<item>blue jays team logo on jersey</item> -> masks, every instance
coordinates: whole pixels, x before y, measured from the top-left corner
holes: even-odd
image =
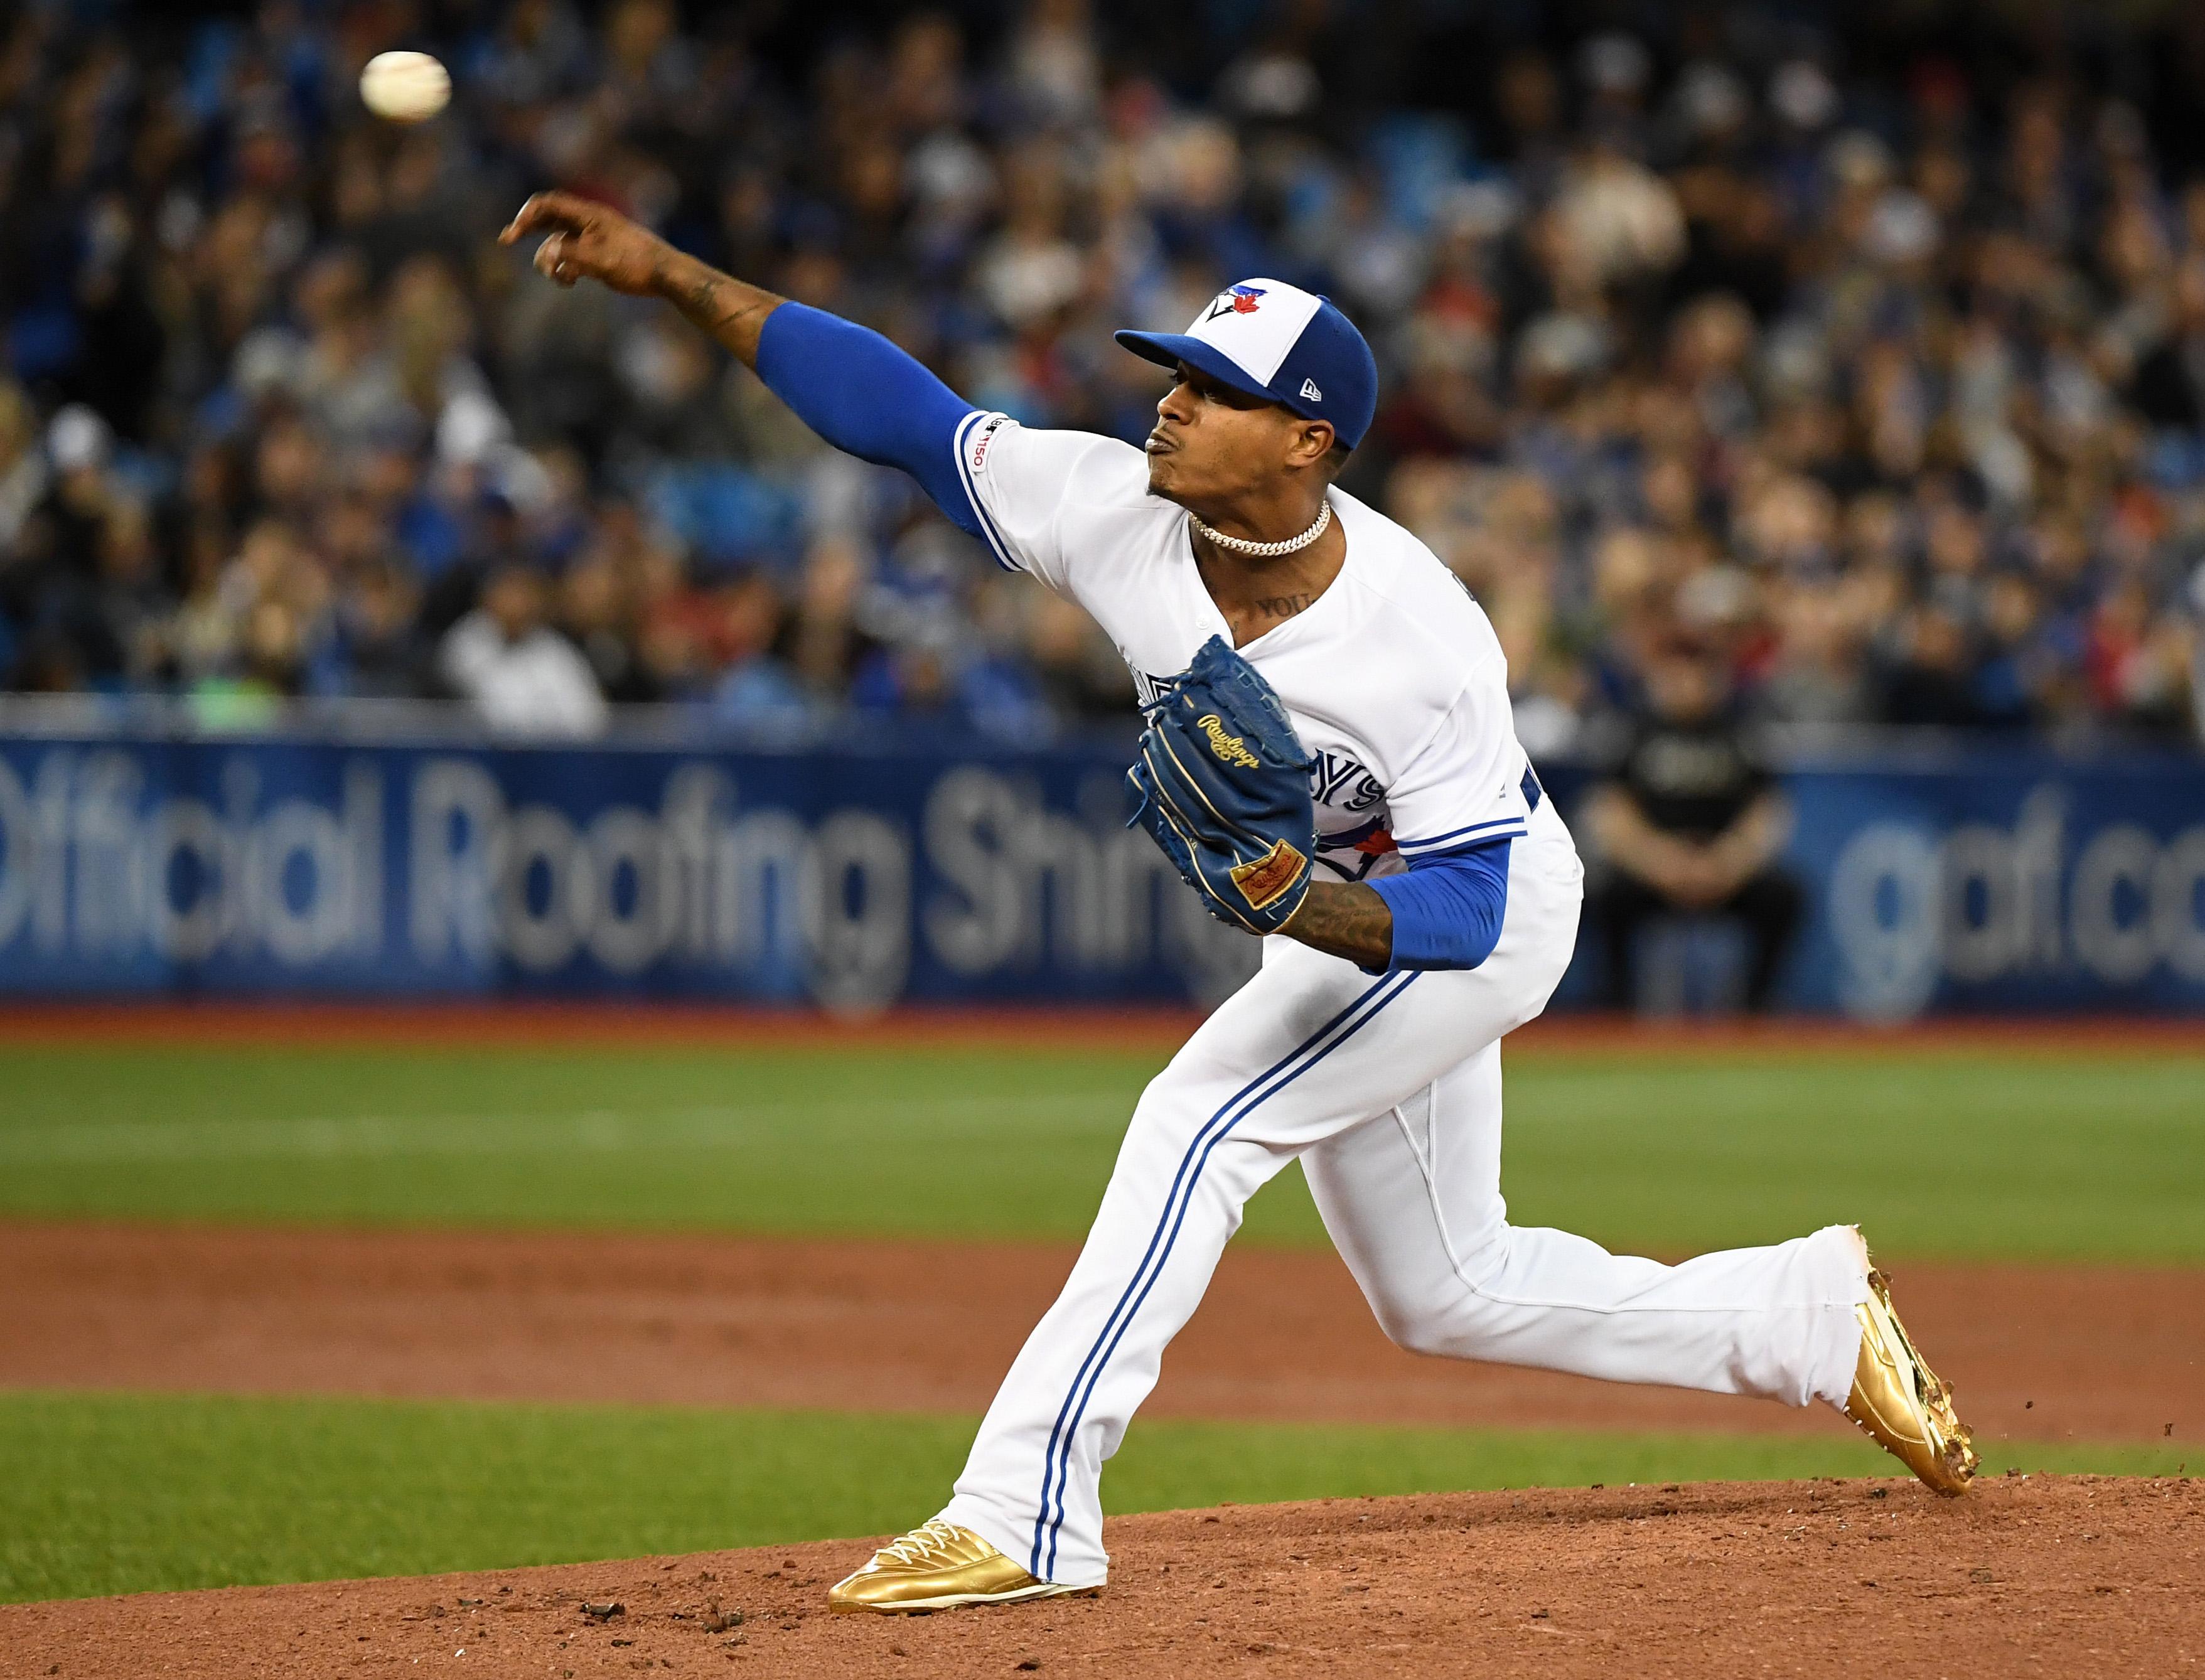
[[[1204,318],[1207,322],[1228,312],[1242,315],[1252,314],[1257,312],[1261,297],[1266,294],[1267,289],[1242,283],[1235,285],[1218,297]]]
[[[1312,802],[1359,814],[1371,808],[1385,797],[1385,789],[1363,765],[1347,756],[1321,750],[1314,754],[1309,773]]]
[[[1345,881],[1362,881],[1382,858],[1396,849],[1384,813],[1371,814],[1386,797],[1386,789],[1364,765],[1347,755],[1321,750],[1313,753],[1309,775],[1312,804],[1365,818],[1349,828],[1319,833],[1319,861]]]

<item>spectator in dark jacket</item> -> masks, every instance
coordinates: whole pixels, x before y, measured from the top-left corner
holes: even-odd
[[[1804,895],[1778,860],[1792,829],[1790,804],[1750,746],[1732,713],[1721,664],[1697,645],[1673,642],[1649,660],[1647,705],[1614,776],[1594,792],[1589,808],[1590,832],[1609,865],[1608,881],[1592,897],[1592,912],[1608,957],[1610,1004],[1628,1008],[1637,1001],[1636,942],[1647,923],[1662,916],[1711,915],[1742,923],[1751,943],[1745,1001],[1756,1012],[1768,1009],[1799,919]]]

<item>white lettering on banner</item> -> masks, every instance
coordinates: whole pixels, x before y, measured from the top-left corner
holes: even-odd
[[[832,813],[815,832],[790,813],[770,809],[734,816],[735,787],[710,765],[681,765],[669,776],[660,809],[609,805],[580,827],[557,808],[532,804],[508,810],[501,789],[477,763],[437,758],[423,764],[413,784],[411,929],[417,956],[437,964],[457,953],[478,964],[505,956],[528,972],[554,971],[585,952],[613,973],[636,974],[664,959],[740,966],[778,960],[805,971],[821,1000],[863,1008],[887,1002],[902,988],[909,955],[910,842],[883,819],[859,810]]]
[[[1874,822],[1858,831],[1839,854],[1827,891],[1832,935],[1845,963],[1839,999],[1850,1012],[1868,1019],[1899,1019],[1917,1014],[1929,1003],[1939,978],[1940,866],[1935,843],[1927,834],[1901,825]]]
[[[138,810],[142,799],[143,775],[136,757],[124,751],[112,751],[90,754],[76,782],[72,816],[74,875],[74,946],[82,952],[128,956],[140,947],[146,921],[146,872],[140,866]]]
[[[677,767],[667,779],[658,829],[661,864],[655,905],[661,940],[669,953],[700,965],[711,956],[709,937],[716,810],[722,801],[726,778],[708,766],[690,764]]]
[[[738,810],[734,784],[710,766],[685,765],[670,776],[659,810],[609,806],[579,827],[564,813],[538,804],[509,809],[488,775],[467,761],[429,760],[414,777],[410,923],[416,954],[426,962],[506,958],[529,972],[554,971],[585,952],[615,973],[637,973],[663,959],[745,966],[783,962],[800,971],[820,1002],[847,1011],[879,1008],[900,994],[909,974],[914,920],[932,956],[954,972],[980,977],[1008,966],[1114,974],[1162,957],[1192,971],[1203,995],[1218,995],[1245,977],[1254,948],[1201,915],[1144,835],[1119,826],[1112,784],[1079,816],[1049,808],[1031,785],[978,766],[953,769],[934,786],[920,819],[925,861],[945,884],[915,908],[913,838],[893,821],[870,810],[836,810],[813,826],[782,810]]]
[[[388,789],[383,758],[342,755],[336,784],[314,798],[271,793],[250,750],[12,743],[0,763],[0,955],[13,983],[143,977],[146,959],[260,963],[302,977],[394,962],[389,977],[481,973],[502,963],[533,976],[579,961],[617,977],[667,965],[734,971],[746,985],[805,988],[831,1008],[870,1010],[901,995],[916,960],[971,978],[1047,973],[1070,991],[1157,965],[1185,976],[1198,997],[1220,997],[1246,977],[1260,947],[1206,917],[1144,833],[1123,828],[1119,778],[1098,768],[1065,808],[1015,768],[954,765],[935,780],[915,819],[847,806],[809,820],[778,806],[742,807],[727,771],[706,761],[673,763],[655,800],[558,806],[510,800],[482,759],[432,752],[411,760]],[[2030,790],[2011,824],[1873,822],[1847,836],[1828,876],[1827,906],[1845,1006],[1867,1017],[1905,1017],[1925,1008],[1946,984],[2205,982],[2205,823],[2163,837],[2132,822],[2104,825],[2052,780]],[[403,858],[384,858],[385,828],[402,837]]]
[[[221,776],[225,820],[218,822],[214,834],[221,862],[221,880],[225,887],[216,905],[216,929],[218,939],[237,955],[245,955],[253,947],[255,929],[250,911],[257,906],[252,891],[257,884],[252,865],[256,834],[253,815],[259,802],[259,778],[251,761],[233,758],[223,762]]]
[[[805,898],[811,916],[807,929],[815,956],[814,992],[823,1004],[841,1012],[860,1012],[884,1008],[901,992],[909,969],[911,917],[910,840],[897,827],[873,813],[849,809],[829,816],[819,828],[815,854],[816,881]]]
[[[480,764],[467,760],[443,758],[425,761],[413,776],[411,805],[410,931],[414,954],[425,965],[441,965],[455,952],[476,965],[492,961],[498,950],[498,919],[492,898],[496,878],[492,842],[504,818],[505,801],[497,783]]]
[[[264,936],[270,953],[289,965],[304,966],[330,959],[356,937],[354,907],[358,894],[345,827],[337,813],[300,801],[287,801],[270,813],[257,829],[253,874],[265,914]],[[294,863],[305,865],[302,878],[313,884],[295,905],[289,887]]]
[[[811,823],[781,808],[740,809],[729,777],[705,763],[675,766],[657,806],[609,804],[580,818],[544,803],[513,804],[480,760],[431,753],[413,764],[399,814],[407,848],[397,926],[416,971],[479,971],[502,962],[542,975],[586,957],[614,975],[635,975],[663,962],[778,973],[835,1009],[872,1010],[902,994],[919,937],[929,956],[959,975],[1052,971],[1098,980],[1160,963],[1186,975],[1198,997],[1221,998],[1251,972],[1259,947],[1207,918],[1144,834],[1122,828],[1118,778],[1099,772],[1081,787],[1074,811],[1050,807],[1032,780],[972,765],[951,769],[930,789],[915,836],[886,815],[844,808]],[[187,760],[117,746],[51,749],[25,770],[0,759],[0,949],[73,965],[257,959],[299,973],[385,959],[384,776],[366,758],[348,758],[335,798],[264,798],[256,760],[243,753]],[[163,784],[177,761],[216,796]],[[921,857],[939,882],[922,905],[914,891]]]
[[[1985,824],[1964,824],[1949,830],[1941,846],[1944,872],[1943,909],[1944,967],[1957,979],[1983,982],[2012,972],[2057,968],[2059,959],[2058,916],[2059,871],[2064,844],[2065,799],[2057,789],[2039,787],[2024,797],[2012,831]]]
[[[383,908],[384,863],[383,852],[383,777],[373,766],[354,759],[346,766],[342,820],[349,854],[354,953],[365,960],[379,956],[384,938]]]
[[[1839,853],[1827,887],[1831,932],[1845,965],[1839,993],[1848,1011],[1869,1018],[1905,1018],[1926,1008],[1944,979],[1975,983],[2071,974],[2077,968],[2109,985],[2146,982],[2161,964],[2183,980],[2205,980],[2205,826],[2185,828],[2164,843],[2139,825],[2113,824],[2093,833],[2067,869],[2067,795],[2048,783],[2030,790],[2011,829],[1982,822],[1958,825],[1940,836],[1917,824],[1875,822],[1856,831]]]
[[[880,1007],[900,994],[909,974],[914,917],[912,838],[885,816],[859,810],[834,810],[814,827],[783,810],[738,810],[734,784],[710,766],[684,766],[669,777],[660,810],[609,806],[579,828],[562,812],[535,804],[509,810],[489,775],[469,761],[430,760],[414,777],[410,921],[417,955],[430,962],[504,956],[532,973],[556,970],[585,951],[614,972],[636,973],[664,959],[744,966],[781,961],[799,967],[819,1001],[847,1011]],[[1193,972],[1204,996],[1220,995],[1245,977],[1255,948],[1203,917],[1145,835],[1119,826],[1114,778],[1080,816],[1050,809],[1030,784],[975,766],[946,773],[933,787],[920,820],[926,862],[945,883],[915,915],[930,953],[954,972],[978,977],[1008,967],[1072,969],[1105,976],[1162,958]]]
[[[935,894],[923,910],[924,930],[935,955],[953,972],[979,975],[1007,962],[1020,940],[1019,909],[1025,893],[1017,860],[1024,850],[1015,837],[1025,811],[1018,793],[1004,778],[977,767],[953,770],[938,781],[927,803],[923,827],[929,861],[955,890]]]
[[[927,861],[947,884],[921,907],[920,923],[931,953],[954,972],[978,976],[1009,964],[1055,965],[1104,974],[1138,966],[1160,958],[1188,975],[1194,994],[1205,1001],[1221,998],[1246,980],[1260,959],[1260,945],[1208,917],[1144,832],[1123,827],[1118,779],[1107,776],[1083,793],[1079,816],[1049,809],[1032,785],[996,771],[968,765],[945,774],[930,794],[922,824]]]
[[[2119,905],[2125,897],[2132,906],[2154,905],[2154,878],[2161,853],[2158,842],[2149,832],[2131,825],[2115,825],[2101,831],[2086,845],[2077,861],[2070,890],[2070,931],[2077,958],[2100,977],[2113,983],[2132,983],[2145,977],[2159,959],[2158,931],[2152,916],[2131,914],[2124,923]]]
[[[783,949],[795,947],[805,923],[805,904],[811,888],[810,834],[801,821],[788,811],[770,809],[750,813],[721,828],[711,851],[712,873],[707,897],[710,955],[725,963],[755,964]]]
[[[2186,829],[2165,848],[2154,868],[2152,914],[2155,941],[2169,966],[2179,976],[2193,981],[2205,982],[2205,910],[2201,910],[2201,899],[2205,899],[2205,827]]]
[[[36,843],[31,802],[20,780],[6,760],[0,758],[0,948],[15,941],[27,917],[32,898],[33,871],[33,854]]]
[[[595,903],[596,916],[586,934],[591,953],[610,971],[625,974],[639,973],[671,948],[674,929],[664,919],[667,899],[659,820],[634,807],[619,806],[601,812],[589,825],[586,839],[599,888]]]
[[[199,961],[213,954],[223,941],[224,899],[242,889],[234,873],[225,870],[220,821],[209,805],[197,799],[176,799],[158,806],[146,828],[147,841],[141,852],[143,901],[149,913],[147,932],[155,952],[173,961]]]
[[[293,798],[260,808],[259,779],[243,759],[225,761],[217,777],[221,800],[147,793],[149,778],[141,756],[121,748],[49,751],[26,782],[11,766],[0,762],[0,948],[23,938],[40,958],[126,961],[146,951],[170,961],[203,961],[222,953],[267,955],[287,965],[300,966],[349,952],[368,958],[380,950],[381,779],[371,766],[349,767],[336,807]]]
[[[523,969],[542,972],[567,965],[593,922],[599,888],[593,860],[583,854],[575,827],[563,812],[545,805],[529,805],[517,810],[491,830],[490,856],[495,861],[498,929],[504,947]]]
[[[33,837],[27,852],[34,882],[32,893],[33,939],[38,950],[50,953],[60,953],[68,944],[68,867],[70,786],[76,755],[65,750],[49,753],[33,779]]]

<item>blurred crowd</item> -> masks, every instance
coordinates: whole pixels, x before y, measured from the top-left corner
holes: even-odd
[[[506,728],[586,734],[624,702],[664,702],[784,739],[888,715],[1024,740],[1127,708],[1126,674],[1076,609],[997,570],[899,476],[835,456],[668,309],[542,282],[491,238],[527,191],[555,184],[604,199],[731,271],[887,331],[982,407],[1138,439],[1161,376],[1109,343],[1118,325],[1180,329],[1226,281],[1265,274],[1328,292],[1366,330],[1385,374],[1380,418],[1342,483],[1420,533],[1488,605],[1509,649],[1521,734],[1535,754],[1572,751],[1640,706],[1649,670],[1688,650],[1747,716],[1790,725],[1928,724],[2095,740],[2196,739],[2205,651],[2205,162],[2177,141],[2205,29],[2184,12],[2113,54],[2076,45],[2090,15],[2045,22],[2027,39],[1853,39],[1753,5],[1688,9],[1641,35],[1515,9],[1328,0],[1192,8],[1049,0],[925,9],[484,1],[275,3],[245,11],[31,3],[0,39],[0,687],[181,693],[212,717],[261,718],[294,696],[455,697]],[[413,128],[370,118],[354,86],[366,57],[396,45],[436,50],[455,74],[454,108]]]

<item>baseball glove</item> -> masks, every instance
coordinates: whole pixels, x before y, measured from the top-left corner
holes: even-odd
[[[1293,916],[1308,891],[1315,849],[1314,818],[1307,775],[1311,764],[1276,693],[1252,666],[1218,637],[1201,647],[1190,667],[1144,709],[1149,721],[1127,779],[1138,804],[1129,824],[1141,822],[1215,917],[1255,934],[1274,933]]]

